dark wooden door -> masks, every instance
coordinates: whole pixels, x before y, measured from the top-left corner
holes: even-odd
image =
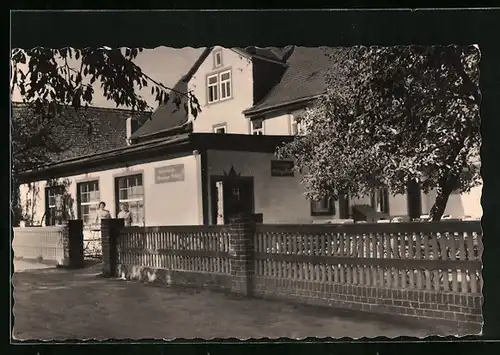
[[[217,187],[217,182],[222,181],[222,187],[224,222],[225,224],[229,223],[230,217],[238,213],[242,213],[246,215],[250,215],[254,213],[254,192],[253,179],[245,177],[234,177],[229,178],[213,178],[211,182],[212,218],[212,224],[217,224],[218,201],[219,195]]]
[[[338,199],[339,205],[339,218],[342,219],[346,219],[350,218],[350,202],[348,193],[339,193],[339,201]]]
[[[407,189],[407,197],[408,211],[408,215],[411,219],[420,217],[422,213],[422,203],[421,190],[418,182],[412,180],[409,183]]]

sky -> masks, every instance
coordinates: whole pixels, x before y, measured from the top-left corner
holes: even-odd
[[[178,80],[188,71],[202,52],[203,48],[196,49],[189,47],[178,49],[161,46],[154,49],[146,49],[137,56],[135,63],[150,77],[168,87],[173,87]],[[116,103],[106,100],[99,85],[94,85],[93,107],[116,108]],[[140,93],[146,100],[151,107],[156,108],[157,104],[151,94],[151,88],[148,87]],[[15,91],[12,97],[12,101],[17,102],[22,101],[20,93]],[[76,60],[69,64],[73,67],[79,66]]]

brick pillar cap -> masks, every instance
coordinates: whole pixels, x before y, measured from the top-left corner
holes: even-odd
[[[236,214],[230,217],[229,218],[229,222],[232,223],[238,223],[249,222],[253,221],[253,216],[251,215],[246,214],[242,213],[238,213],[240,214]]]

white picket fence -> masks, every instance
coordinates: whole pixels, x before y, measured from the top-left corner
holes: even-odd
[[[67,265],[68,261],[68,256],[65,251],[65,239],[68,238],[68,231],[67,226],[52,226],[50,227],[18,227],[14,228],[14,235],[12,239],[12,245],[14,258],[30,259],[35,260],[52,263],[59,265]]]

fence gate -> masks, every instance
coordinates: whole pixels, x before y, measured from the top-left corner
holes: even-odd
[[[101,231],[100,227],[94,226],[84,228],[83,233],[84,257],[93,258],[102,258]]]

